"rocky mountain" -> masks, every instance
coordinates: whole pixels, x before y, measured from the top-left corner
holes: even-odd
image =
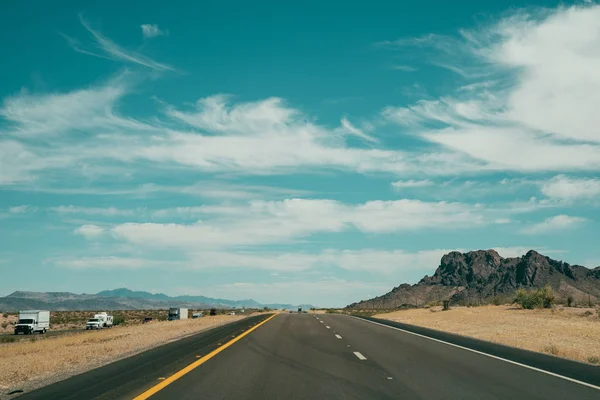
[[[518,288],[537,288],[550,285],[560,300],[572,295],[576,302],[600,301],[600,267],[592,269],[577,265],[571,265],[561,261],[557,261],[531,250],[521,257],[503,258],[494,250],[480,250],[466,253],[452,252],[443,256],[440,264],[433,276],[426,276],[415,285],[403,284],[394,288],[388,293],[381,296],[348,305],[347,308],[358,309],[374,309],[421,306],[430,303],[449,300],[454,304],[485,303],[496,297],[504,301],[512,298]]]
[[[39,292],[17,291],[5,297],[0,297],[0,311],[15,311],[23,309],[44,309],[53,311],[74,310],[100,310],[165,309],[171,307],[184,307],[198,309],[202,309],[214,307],[221,308],[261,308],[265,307],[273,308],[294,309],[298,307],[291,304],[272,304],[264,305],[251,299],[245,300],[234,300],[218,299],[201,296],[179,296],[171,297],[161,293],[156,294],[142,291],[134,291],[124,288],[102,291],[96,294],[78,294],[66,292]]]

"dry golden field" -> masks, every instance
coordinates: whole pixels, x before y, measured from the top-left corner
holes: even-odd
[[[600,309],[559,307],[552,309],[525,310],[510,306],[484,306],[480,307],[460,307],[452,308],[448,311],[441,311],[441,306],[428,309],[412,309],[374,315],[374,317],[440,330],[538,352],[542,352],[592,364],[600,364]]]
[[[153,347],[217,326],[244,318],[244,316],[219,315],[181,321],[165,322],[158,321],[146,324],[131,324],[98,331],[70,333],[46,339],[41,335],[32,335],[29,340],[22,340],[12,343],[0,343],[0,399],[6,393],[17,388],[31,390],[85,371],[140,352]]]

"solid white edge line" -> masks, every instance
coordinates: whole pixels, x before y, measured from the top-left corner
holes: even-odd
[[[354,355],[358,358],[360,359],[358,360],[367,360],[367,358],[359,352],[357,351],[353,352]]]
[[[335,334],[335,337],[338,339],[342,339],[342,336],[338,335],[340,334]]]
[[[404,332],[413,335],[431,340],[478,354],[509,363],[552,376],[585,386],[598,390],[600,390],[600,387],[581,381],[531,366],[517,362],[469,348],[420,334],[412,332],[396,327],[352,316],[353,318],[374,324]]]

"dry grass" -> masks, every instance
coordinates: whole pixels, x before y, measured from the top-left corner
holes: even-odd
[[[593,364],[597,364],[600,359],[600,315],[593,309],[559,307],[555,309],[529,310],[518,309],[510,306],[484,306],[470,308],[462,307],[452,308],[448,311],[441,311],[441,306],[428,309],[413,309],[375,315],[376,318],[387,319],[477,338],[489,341]]]
[[[244,318],[243,316],[218,316],[171,322],[154,322],[142,325],[131,325],[98,331],[67,334],[51,338],[32,341],[19,341],[14,343],[0,344],[0,395],[16,388],[26,388],[30,390],[111,362],[173,340],[217,326]]]

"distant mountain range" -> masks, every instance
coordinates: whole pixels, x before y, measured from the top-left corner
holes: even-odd
[[[202,296],[177,296],[173,297],[160,293],[155,294],[143,291],[134,291],[124,288],[102,291],[96,294],[76,294],[68,292],[39,292],[17,291],[5,297],[0,297],[0,311],[16,311],[22,309],[44,309],[53,311],[72,310],[117,310],[140,309],[165,309],[171,307],[184,307],[200,309],[215,307],[220,308],[261,308],[268,307],[274,309],[297,309],[300,305],[286,304],[261,304],[252,299],[242,300],[235,300],[219,299]],[[304,309],[313,308],[312,304],[301,305]]]
[[[422,306],[428,303],[450,300],[452,304],[486,303],[496,297],[503,301],[512,299],[516,290],[520,288],[538,288],[550,285],[560,300],[572,295],[576,302],[586,304],[590,300],[597,304],[600,300],[600,266],[592,269],[577,265],[571,265],[561,261],[557,261],[531,250],[521,257],[503,258],[494,250],[480,250],[466,253],[450,252],[442,257],[440,265],[432,277],[426,276],[416,285],[402,284],[381,296],[348,305],[348,309],[383,309]]]

